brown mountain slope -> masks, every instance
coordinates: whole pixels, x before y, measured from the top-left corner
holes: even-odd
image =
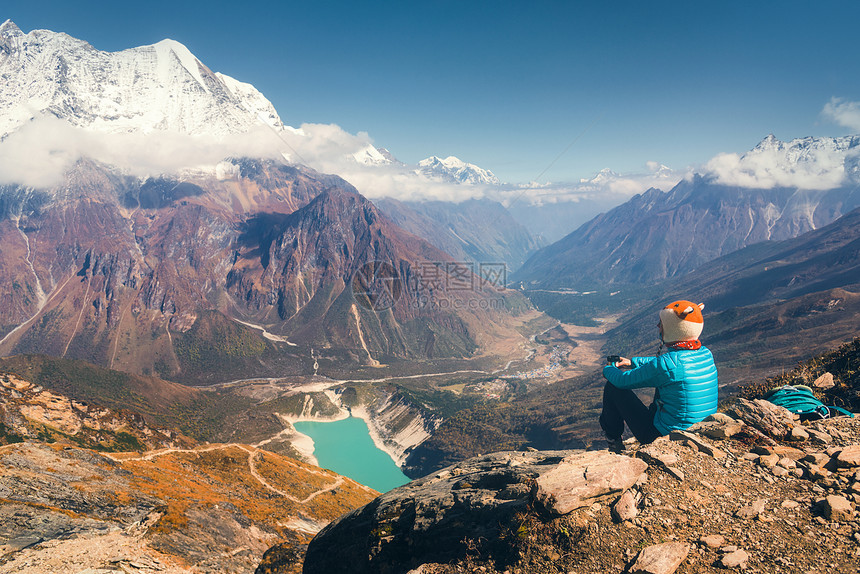
[[[92,162],[80,161],[60,189],[38,190],[7,186],[0,189],[0,206],[7,217],[0,221],[0,292],[0,354],[39,353],[86,360],[104,366],[204,384],[245,376],[311,372],[310,347],[326,349],[339,362],[356,365],[442,357],[468,357],[487,349],[497,338],[515,335],[506,324],[513,308],[526,307],[520,295],[502,292],[503,274],[484,282],[477,268],[458,266],[448,256],[392,224],[343,180],[290,166],[240,160],[226,164],[224,175],[190,174],[185,180],[134,180]],[[386,294],[386,280],[398,284],[392,303],[379,304],[378,297]]]
[[[250,318],[264,324],[278,324],[272,331],[301,343],[322,346],[329,344],[353,351],[352,361],[371,364],[403,357],[464,357],[476,352],[480,336],[490,338],[505,331],[510,302],[519,300],[518,294],[506,292],[503,286],[475,275],[475,267],[463,265],[421,239],[398,228],[380,214],[374,205],[355,192],[330,188],[304,208],[288,216],[250,225],[241,242],[245,245],[227,279],[227,288],[234,301],[244,301],[257,312]],[[390,287],[379,283],[390,279]]]
[[[196,442],[174,429],[154,426],[143,416],[126,408],[109,409],[96,402],[84,402],[34,384],[13,374],[3,373],[0,377],[0,444],[8,444],[30,440],[38,440],[106,451],[142,450],[192,445]]]
[[[529,255],[542,246],[542,242],[530,234],[526,228],[515,220],[507,209],[499,203],[488,199],[472,199],[457,203],[441,201],[413,202],[404,202],[389,198],[383,198],[373,202],[397,225],[425,239],[436,247],[462,261],[487,262],[504,262],[511,273],[520,267]]]

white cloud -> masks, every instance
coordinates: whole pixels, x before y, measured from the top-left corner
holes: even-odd
[[[374,144],[367,133],[351,134],[332,124],[304,124],[300,128],[277,131],[262,125],[244,134],[216,138],[185,135],[171,132],[129,133],[104,133],[77,127],[55,117],[41,117],[27,123],[0,142],[0,184],[20,184],[42,189],[63,184],[65,172],[84,156],[118,168],[129,174],[142,177],[175,173],[190,168],[213,167],[227,157],[279,158],[285,155],[293,161],[307,165],[323,173],[338,174],[369,198],[388,196],[404,200],[434,199],[455,201],[484,196],[487,190],[483,186],[456,185],[431,180],[414,172],[414,167],[399,164],[365,165],[356,161],[355,156]]]
[[[217,139],[166,132],[106,134],[75,127],[62,120],[45,117],[30,122],[0,142],[0,184],[19,184],[40,188],[56,186],[62,183],[64,174],[79,158],[86,157],[117,167],[131,175],[146,176],[177,172],[186,168],[202,166],[215,166],[220,160],[230,156],[244,156],[266,158],[279,157],[280,149],[269,128],[262,126],[244,134]]]
[[[846,177],[845,160],[856,157],[860,149],[851,147],[850,138],[803,138],[784,143],[770,136],[746,154],[726,153],[720,154],[710,160],[705,167],[706,172],[715,177],[717,182],[726,185],[768,189],[776,187],[787,187],[810,190],[824,190],[836,188],[844,184]]]
[[[860,133],[860,102],[855,102],[843,101],[842,99],[833,97],[824,107],[821,113],[826,119],[851,130],[856,133]]]
[[[282,134],[297,160],[321,172],[337,174],[349,182],[368,198],[391,197],[402,200],[441,200],[457,202],[472,198],[483,197],[488,189],[480,186],[450,184],[432,180],[415,172],[415,167],[395,163],[368,165],[358,162],[355,157],[374,144],[372,140],[365,132],[353,135],[332,124],[303,124],[296,134],[287,132]]]
[[[657,162],[651,161],[646,164],[646,171],[628,174],[618,174],[608,169],[602,170],[592,178],[582,179],[576,183],[548,183],[544,184],[532,183],[526,185],[507,188],[503,193],[505,203],[517,202],[538,205],[572,202],[598,202],[602,205],[613,205],[621,203],[633,196],[652,188],[668,191],[689,173],[673,170]]]
[[[41,117],[29,122],[0,142],[0,184],[21,184],[38,188],[49,188],[63,183],[65,173],[79,158],[86,157],[118,168],[131,175],[142,177],[176,173],[189,168],[213,168],[226,157],[280,158],[285,155],[293,161],[307,165],[322,173],[338,174],[369,198],[391,197],[406,201],[439,200],[458,202],[474,198],[490,197],[501,201],[534,204],[586,201],[617,204],[651,187],[667,190],[674,186],[683,176],[656,162],[649,162],[643,173],[619,175],[605,169],[592,178],[571,183],[488,186],[448,183],[417,173],[416,167],[395,163],[368,165],[357,161],[374,142],[367,133],[351,134],[334,124],[304,124],[298,129],[289,128],[279,131],[262,125],[247,133],[219,138],[192,136],[170,132],[130,133],[104,133],[72,126],[68,122],[52,117]]]

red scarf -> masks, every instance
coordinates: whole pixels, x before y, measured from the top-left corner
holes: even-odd
[[[694,340],[690,341],[682,341],[671,344],[666,346],[671,349],[680,350],[695,350],[700,349],[702,345],[699,340]]]

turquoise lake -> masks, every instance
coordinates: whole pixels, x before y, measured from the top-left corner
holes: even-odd
[[[376,447],[369,434],[369,430],[363,419],[355,417],[329,422],[297,422],[293,424],[297,431],[312,438],[315,446],[314,454],[320,467],[329,469],[381,492],[386,492],[410,481],[388,455]]]

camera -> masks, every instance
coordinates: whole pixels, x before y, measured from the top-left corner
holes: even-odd
[[[620,361],[622,357],[618,355],[611,355],[607,356],[607,362],[614,365],[616,362]]]

